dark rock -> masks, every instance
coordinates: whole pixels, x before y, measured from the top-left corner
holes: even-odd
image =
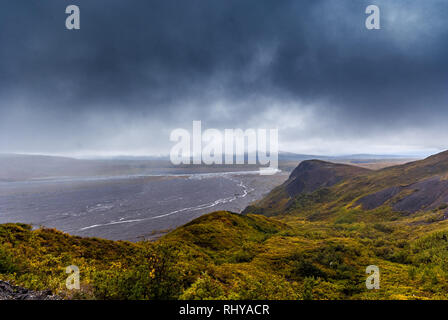
[[[34,291],[30,290],[17,286],[12,285],[8,282],[0,280],[0,300],[62,300],[59,296],[52,294],[51,290],[39,291]]]
[[[302,193],[311,193],[321,188],[330,187],[345,180],[361,174],[369,172],[370,170],[362,168],[343,164],[339,164],[316,160],[302,161],[297,168],[292,172],[286,184],[286,190],[291,198]]]
[[[394,186],[396,187],[387,188],[378,192],[371,194],[368,195],[362,198],[356,202],[356,206],[357,205],[361,204],[363,209],[370,210],[377,208],[384,204],[387,201],[391,199],[396,195],[403,189],[400,187]]]
[[[393,207],[395,210],[405,212],[414,213],[422,209],[426,210],[435,209],[440,205],[448,202],[448,180],[442,180],[441,177],[435,177],[412,184],[405,189],[415,190],[413,193],[397,202]]]
[[[411,184],[408,186],[396,186],[385,189],[375,193],[370,194],[358,200],[356,204],[361,204],[363,209],[370,210],[377,208],[384,204],[398,195],[399,198],[401,191],[406,195],[399,199],[394,199],[392,206],[394,210],[407,213],[414,213],[420,210],[427,210],[436,209],[440,206],[448,203],[448,180],[444,180],[440,176],[436,176]]]

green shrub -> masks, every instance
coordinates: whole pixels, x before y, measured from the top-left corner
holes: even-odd
[[[314,299],[313,290],[316,284],[316,279],[313,277],[306,277],[304,281],[302,295],[302,299],[305,300],[312,300]]]
[[[184,291],[184,292],[180,297],[181,300],[209,300],[222,299],[224,292],[222,288],[217,281],[213,280],[207,273],[203,273],[192,285],[191,287]]]
[[[10,251],[4,246],[0,246],[0,273],[13,273],[17,271],[18,269],[17,265],[16,265],[14,257]]]

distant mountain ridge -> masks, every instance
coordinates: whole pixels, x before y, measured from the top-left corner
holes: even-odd
[[[244,164],[240,165],[232,164],[214,165],[210,166],[204,165],[182,165],[176,166],[171,163],[168,156],[164,156],[154,157],[150,156],[146,157],[118,156],[114,157],[82,158],[82,159],[58,156],[40,155],[14,154],[0,154],[0,181],[19,181],[33,179],[53,177],[74,177],[93,176],[124,175],[158,173],[187,173],[191,168],[192,172],[203,171],[209,168],[212,170],[231,171],[235,169],[242,170],[258,170],[260,165],[254,165]],[[300,162],[306,160],[317,159],[330,161],[353,160],[352,162],[361,161],[366,159],[407,159],[399,156],[388,156],[384,158],[378,155],[366,155],[367,158],[363,158],[358,155],[354,155],[352,159],[350,155],[334,157],[330,156],[318,156],[285,152],[279,152],[279,169],[286,171],[290,171]],[[247,159],[247,153],[244,158]]]
[[[245,212],[263,213],[270,216],[294,211],[294,203],[307,198],[307,206],[302,203],[300,212],[316,207],[317,201],[308,201],[313,193],[325,193],[325,199],[319,197],[318,204],[322,207],[335,208],[346,206],[350,208],[360,207],[365,210],[371,210],[386,206],[397,212],[412,213],[437,209],[448,204],[448,150],[421,160],[412,162],[375,171],[348,165],[337,164],[318,160],[305,160],[293,171],[288,180],[256,204],[246,209]]]

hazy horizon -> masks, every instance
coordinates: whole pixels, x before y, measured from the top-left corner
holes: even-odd
[[[0,152],[0,156],[36,156],[69,158],[83,160],[103,160],[113,159],[122,160],[120,159],[129,160],[138,159],[149,160],[155,160],[160,159],[169,160],[170,154],[168,153],[155,154],[147,153],[138,154],[126,153],[87,154],[81,153],[42,153],[36,152],[32,153],[20,152],[8,153]],[[337,153],[307,154],[280,150],[278,155],[289,156],[287,155],[296,156],[311,156],[335,158],[352,157],[374,157],[385,158],[390,157],[394,158],[398,157],[405,158],[423,158],[448,150],[437,150],[432,152],[426,151],[411,153],[385,153],[381,154],[377,153]]]
[[[226,129],[279,128],[279,149],[301,154],[324,155],[359,154],[390,154],[425,155],[448,149],[446,119],[448,115],[446,82],[448,46],[444,40],[448,31],[445,16],[448,4],[440,0],[434,0],[430,6],[417,0],[375,1],[381,11],[381,30],[367,30],[365,26],[365,10],[370,1],[324,1],[300,2],[291,0],[270,3],[251,0],[173,2],[169,1],[137,2],[131,5],[120,0],[103,0],[79,3],[81,30],[67,30],[65,9],[69,1],[48,0],[35,5],[27,1],[5,1],[0,15],[2,48],[0,55],[0,153],[32,153],[86,157],[128,155],[138,156],[167,154],[171,148],[170,132],[177,128],[191,129],[192,121],[201,120],[204,128]]]

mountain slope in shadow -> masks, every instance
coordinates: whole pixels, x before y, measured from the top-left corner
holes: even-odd
[[[334,212],[340,208],[371,210],[377,209],[382,207],[398,213],[411,214],[422,211],[444,209],[448,208],[448,150],[422,160],[386,168],[376,171],[359,168],[354,166],[337,164],[316,160],[304,161],[294,170],[288,180],[283,184],[275,189],[262,200],[246,209],[245,213],[251,212],[272,216],[286,214],[299,214],[315,209],[317,205],[325,211]],[[448,209],[443,213],[448,215]]]

